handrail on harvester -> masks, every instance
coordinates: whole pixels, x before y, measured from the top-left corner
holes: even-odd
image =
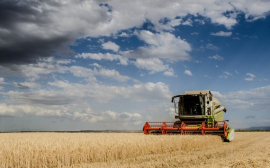
[[[179,121],[175,122],[146,122],[143,128],[144,134],[179,134],[183,135],[188,134],[200,134],[204,135],[209,134],[217,134],[224,135],[226,138],[228,134],[227,129],[227,123],[224,121],[215,121],[211,122],[207,121]]]

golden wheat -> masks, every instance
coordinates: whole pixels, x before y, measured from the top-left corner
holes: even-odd
[[[199,136],[182,136],[181,138],[178,136],[148,136],[141,133],[8,133],[6,134],[0,134],[1,153],[0,154],[0,167],[57,167],[77,165],[82,163],[105,162],[151,154],[160,153],[165,153],[180,150],[195,150],[200,148],[204,145],[208,145],[212,143],[222,143],[220,138],[215,136],[207,136],[203,137]]]
[[[253,150],[253,153],[259,154],[261,160],[256,165],[264,163],[267,165],[270,161],[266,159],[270,157],[269,149],[258,145],[256,140],[252,141],[241,138],[230,143],[226,143],[222,142],[221,138],[217,136],[196,136],[192,135],[188,136],[172,135],[145,135],[141,133],[2,133],[0,136],[0,168],[9,167],[179,167],[179,165],[191,167],[197,165],[201,165],[200,167],[208,166],[209,167],[218,165],[235,167],[246,164],[253,163],[258,160],[250,155],[245,155],[246,157],[241,158],[241,151],[252,146],[252,144],[256,144],[260,149]],[[270,144],[269,137],[266,133],[260,133],[258,137],[266,143]],[[263,154],[265,149],[268,153]],[[226,163],[224,162],[224,158],[227,158]],[[248,150],[252,152],[252,147]]]

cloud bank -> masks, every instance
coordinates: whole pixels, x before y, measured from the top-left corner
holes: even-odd
[[[270,7],[270,3],[266,1],[257,1],[255,6],[252,1],[236,1],[232,2],[220,1],[215,2],[209,1],[186,1],[182,2],[174,1],[167,2],[161,1],[149,2],[151,1],[136,1],[136,3],[113,1],[104,1],[101,3],[98,1],[84,1],[77,2],[69,0],[61,1],[36,1],[32,0],[22,1],[11,0],[0,2],[0,15],[1,19],[0,28],[0,50],[1,52],[0,63],[4,64],[17,63],[15,64],[35,63],[38,59],[48,57],[57,54],[57,55],[70,56],[75,53],[67,46],[74,44],[76,39],[80,38],[104,36],[109,36],[123,30],[141,26],[147,20],[153,24],[156,32],[164,29],[173,30],[175,26],[181,24],[181,19],[176,19],[176,17],[182,18],[188,15],[198,16],[199,15],[210,19],[212,23],[222,25],[229,29],[233,27],[237,22],[236,18],[239,13],[243,12],[247,20],[252,21],[266,16]],[[174,50],[169,50],[169,56],[165,59],[172,60],[185,60],[190,58],[185,52],[190,50],[189,45],[179,38],[175,38],[168,33],[151,34],[150,32],[143,31],[138,34],[139,37],[151,46],[139,48],[138,52],[143,51],[150,55],[158,54],[160,58],[162,53],[167,51],[162,49],[160,54],[156,51],[161,48],[167,46],[173,42],[177,43],[171,47]],[[162,44],[153,43],[153,39],[165,38],[170,39]],[[103,46],[117,52],[117,46],[110,44]],[[179,53],[180,57],[176,57],[174,53],[177,46],[181,48]],[[213,34],[229,36],[231,32],[219,32]],[[165,24],[159,21],[166,18],[170,21]],[[230,14],[223,15],[228,12]],[[145,39],[150,38],[150,40]]]

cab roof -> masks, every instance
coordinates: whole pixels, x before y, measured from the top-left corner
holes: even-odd
[[[195,91],[187,91],[186,90],[185,95],[189,95],[200,94],[210,94],[211,96],[211,91],[209,90],[199,90]]]
[[[172,97],[172,101],[171,102],[175,101],[174,100],[174,98],[183,96],[188,95],[200,95],[198,94],[206,95],[207,94],[212,95],[210,90],[198,90],[196,91],[186,91],[185,94],[182,94],[176,95]]]

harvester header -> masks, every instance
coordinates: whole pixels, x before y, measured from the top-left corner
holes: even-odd
[[[179,134],[183,135],[188,134],[200,134],[204,135],[209,134],[220,135],[227,141],[232,141],[234,138],[234,130],[228,126],[227,122],[223,120],[223,112],[227,111],[225,107],[221,105],[220,101],[211,94],[210,90],[200,90],[198,91],[187,91],[183,94],[176,95],[172,97],[172,101],[174,104],[176,114],[174,119],[178,119],[178,121],[170,122],[146,122],[144,126],[143,130],[145,134]]]

